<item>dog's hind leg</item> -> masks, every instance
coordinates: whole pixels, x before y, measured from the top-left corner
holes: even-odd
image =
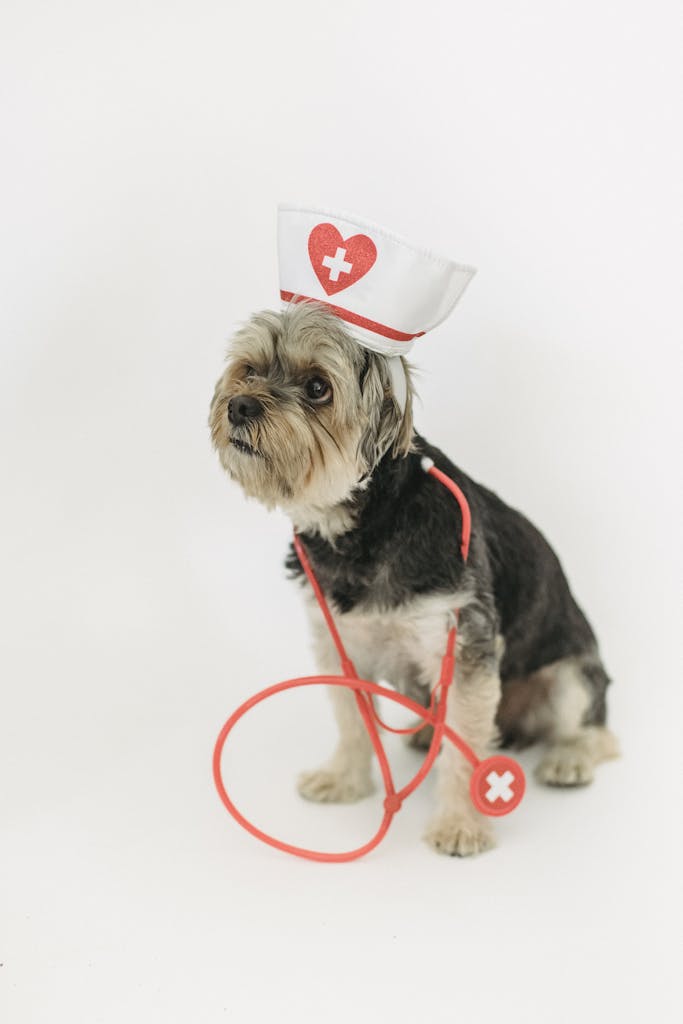
[[[617,739],[606,727],[606,709],[605,694],[609,679],[596,653],[562,660],[539,671],[544,684],[545,696],[536,707],[537,724],[546,748],[536,769],[536,776],[543,783],[553,786],[576,786],[592,782],[595,766],[602,761],[619,756]]]

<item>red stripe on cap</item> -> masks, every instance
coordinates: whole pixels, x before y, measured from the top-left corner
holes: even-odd
[[[407,342],[424,335],[425,331],[414,334],[407,334],[396,330],[325,301],[280,290],[280,294],[283,301],[289,301],[300,302],[305,301],[318,302],[343,320],[363,328],[394,341]]]

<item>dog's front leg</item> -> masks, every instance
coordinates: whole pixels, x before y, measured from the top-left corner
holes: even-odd
[[[472,769],[470,764],[452,744],[445,739],[437,764],[437,809],[424,838],[438,851],[450,855],[465,856],[481,852],[495,845],[490,819],[476,811],[470,799],[469,784]],[[499,663],[502,645],[494,642],[487,652],[478,645],[474,650],[465,646],[457,652],[455,678],[448,696],[446,723],[468,743],[479,757],[485,757],[496,737],[495,717],[500,697]]]
[[[332,702],[339,732],[338,743],[330,759],[318,769],[301,773],[298,780],[298,792],[307,799],[322,802],[354,802],[370,794],[374,788],[371,776],[372,745],[357,707],[354,694],[347,687],[330,686],[328,691]],[[324,626],[314,620],[314,646],[319,674],[339,674],[339,656]]]

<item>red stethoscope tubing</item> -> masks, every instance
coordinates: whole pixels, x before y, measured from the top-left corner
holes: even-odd
[[[404,799],[417,789],[429,772],[437,756],[444,736],[457,747],[475,769],[482,763],[469,745],[445,723],[448,690],[453,680],[458,611],[454,610],[455,625],[448,629],[446,651],[442,660],[439,680],[433,690],[431,704],[426,708],[388,688],[358,677],[354,666],[345,649],[325,597],[315,576],[300,538],[294,534],[294,547],[317,600],[340,658],[342,675],[318,675],[287,680],[262,690],[241,705],[229,718],[219,733],[213,753],[213,776],[218,793],[225,807],[237,822],[255,837],[277,849],[300,857],[321,862],[344,862],[356,859],[371,851],[381,842]],[[362,846],[342,853],[331,853],[312,850],[283,842],[261,830],[246,818],[235,805],[228,794],[221,774],[221,761],[226,740],[234,726],[248,711],[271,696],[292,688],[314,685],[343,686],[352,690],[378,760],[385,788],[384,815],[379,828],[371,840]],[[390,732],[412,733],[427,725],[432,725],[434,732],[427,755],[415,776],[400,790],[396,790],[387,757],[377,728],[378,724]],[[471,518],[469,506],[461,488],[426,459],[422,467],[447,488],[458,501],[462,516],[461,549],[463,560],[467,561],[471,531]],[[410,710],[422,720],[413,729],[394,729],[384,724],[378,716],[373,703],[374,695],[386,698]]]

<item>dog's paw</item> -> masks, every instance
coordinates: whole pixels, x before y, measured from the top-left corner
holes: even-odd
[[[594,776],[594,760],[590,753],[578,745],[567,743],[551,747],[543,756],[535,770],[536,778],[545,785],[568,787],[585,785],[591,782]]]
[[[444,815],[434,818],[423,838],[438,852],[453,856],[468,856],[483,852],[495,846],[495,840],[491,826],[484,820],[474,820],[465,816]]]
[[[297,782],[297,786],[299,794],[309,800],[319,802],[353,803],[371,794],[374,790],[374,785],[369,775],[361,775],[348,772],[344,773],[323,768],[301,773]]]

